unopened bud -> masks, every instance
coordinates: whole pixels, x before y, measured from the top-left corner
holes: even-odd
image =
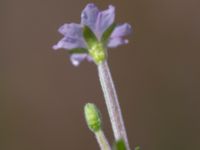
[[[84,108],[84,112],[86,121],[88,126],[91,131],[96,132],[100,130],[101,128],[101,123],[102,125],[100,113],[98,109],[95,105],[91,103],[87,103]]]

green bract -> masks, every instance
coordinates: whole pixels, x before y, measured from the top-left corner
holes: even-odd
[[[103,34],[101,38],[101,42],[105,45],[107,45],[109,39],[116,26],[116,25],[114,22],[110,27],[106,29],[106,30]]]
[[[88,52],[95,62],[96,64],[100,64],[101,63],[105,60],[106,60],[107,56],[105,46],[107,43],[109,38],[115,27],[115,24],[112,24],[103,34],[100,40],[98,40],[98,39],[91,29],[87,26],[84,26],[83,32],[83,36],[85,41],[87,44],[88,48]]]
[[[126,150],[126,149],[125,145],[124,140],[118,140],[115,144],[115,145],[114,149],[117,150]]]
[[[74,48],[76,49],[72,49],[72,50],[68,52],[71,54],[77,54],[75,53],[80,54],[88,53],[88,50],[84,48]]]
[[[94,45],[94,44],[98,43],[98,39],[97,38],[90,28],[88,26],[84,26],[83,33],[84,40],[85,40],[89,49],[91,49]]]
[[[117,141],[114,146],[114,150],[126,150],[126,146],[125,145],[124,140],[121,139]]]

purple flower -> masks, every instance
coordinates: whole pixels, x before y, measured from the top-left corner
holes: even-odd
[[[81,16],[81,24],[72,23],[68,24],[65,24],[59,28],[59,32],[65,36],[55,45],[52,47],[56,50],[62,48],[72,51],[72,52],[77,49],[84,49],[85,51],[78,53],[71,53],[71,59],[70,59],[73,65],[78,66],[85,58],[89,61],[95,61],[93,55],[91,55],[90,51],[91,47],[89,47],[87,41],[84,36],[84,27],[87,26],[93,33],[98,41],[98,43],[102,44],[104,49],[107,47],[114,48],[121,45],[129,43],[127,42],[129,41],[123,37],[127,35],[131,32],[131,27],[129,24],[125,23],[121,25],[115,26],[112,31],[106,39],[106,42],[104,43],[101,41],[104,34],[114,23],[115,17],[115,10],[114,6],[110,5],[107,10],[101,11],[93,4],[88,4],[83,10]],[[95,47],[95,42],[94,45]]]

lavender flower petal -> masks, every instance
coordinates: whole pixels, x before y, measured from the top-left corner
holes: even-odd
[[[125,23],[116,27],[111,35],[111,38],[120,37],[126,36],[127,35],[131,33],[131,25],[127,24],[129,23]]]
[[[108,9],[100,12],[98,15],[98,17],[96,23],[96,31],[98,35],[96,35],[100,38],[105,30],[111,25],[113,24],[115,17],[115,7],[111,5],[110,5]]]
[[[81,48],[85,48],[86,46],[86,45],[83,38],[82,33],[82,26],[79,24],[72,23],[68,24],[65,24],[58,29],[59,32],[64,35],[64,38],[63,38],[55,45],[52,47],[56,50],[61,48],[68,49]]]
[[[127,44],[128,42],[128,40],[127,39],[119,38],[121,37],[117,38],[111,38],[108,43],[108,47],[113,48],[115,48],[121,45]]]
[[[123,45],[128,43],[128,40],[123,38],[125,36],[131,33],[131,26],[127,23],[125,23],[116,27],[111,35],[110,39],[108,43],[108,47],[113,48],[117,47],[118,46]]]
[[[74,66],[78,66],[84,59],[88,60],[90,63],[92,60],[92,58],[87,54],[72,54],[70,57],[70,59],[71,61]]]
[[[78,38],[82,37],[82,29],[83,29],[81,25],[79,24],[73,23],[69,23],[71,24],[65,24],[61,26],[58,30],[59,32],[65,36],[69,37],[70,36],[71,37]]]
[[[85,48],[86,46],[84,41],[81,36],[80,38],[65,37],[61,39],[57,44],[53,46],[53,49],[57,50],[58,49],[63,48],[68,50],[76,48]]]
[[[89,26],[93,31],[93,32],[95,31],[95,27],[98,14],[99,14],[99,10],[98,9],[94,4],[91,3],[87,5],[82,12],[81,17],[81,24]]]

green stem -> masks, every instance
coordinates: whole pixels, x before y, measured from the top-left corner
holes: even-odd
[[[127,150],[131,150],[130,149],[127,136],[125,127],[119,103],[117,95],[115,88],[110,71],[107,61],[101,62],[103,63],[98,64],[98,72],[100,81],[102,88],[104,94],[105,100],[110,118],[112,127],[114,134],[115,140],[117,141],[121,139],[123,139],[125,142]]]
[[[102,130],[98,130],[100,131],[95,132],[95,135],[101,149],[102,150],[111,150],[111,148],[105,136],[103,131]]]

